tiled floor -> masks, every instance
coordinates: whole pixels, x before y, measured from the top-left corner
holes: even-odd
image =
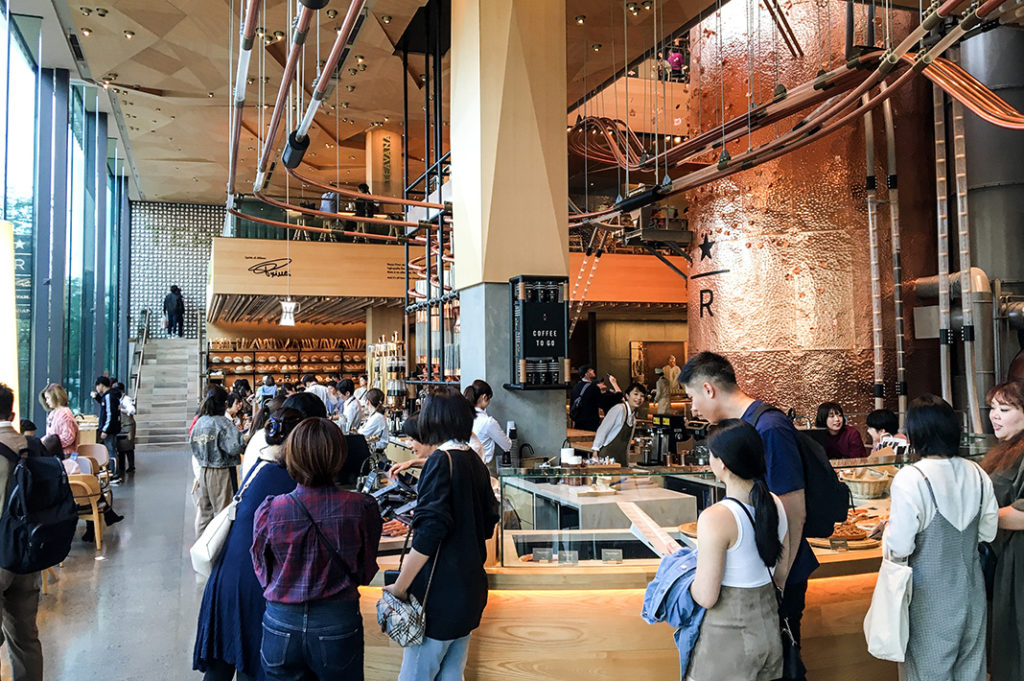
[[[139,448],[136,472],[132,481],[114,488],[116,510],[126,518],[105,533],[102,552],[95,551],[95,544],[76,539],[70,555],[58,571],[59,581],[49,586],[49,595],[42,596],[38,621],[44,654],[46,681],[172,681],[201,679],[201,674],[191,671],[196,615],[203,590],[191,570],[187,552],[193,538],[194,509],[188,492],[192,477],[189,454],[184,448]],[[11,672],[6,646],[0,652],[0,680],[9,681]],[[80,523],[79,536],[84,530],[84,523]]]

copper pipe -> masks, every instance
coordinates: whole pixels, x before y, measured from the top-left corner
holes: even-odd
[[[288,174],[297,180],[301,182],[323,190],[333,192],[343,196],[377,201],[383,203],[444,210],[445,205],[380,195],[366,194],[352,190],[345,189],[324,184],[300,175],[292,169],[287,169]]]
[[[248,66],[248,56],[251,52],[256,29],[256,23],[259,6],[257,0],[249,0],[244,23],[243,34],[239,47],[239,69],[236,75],[234,105],[229,148],[229,162],[227,191],[229,196],[235,193],[234,187],[237,170],[238,150],[240,142],[240,137],[247,82]],[[241,69],[241,63],[245,59],[245,69]]]
[[[254,192],[262,191],[265,181],[265,175],[271,154],[275,144],[289,88],[295,77],[295,69],[314,11],[303,5],[300,12],[281,82],[257,169],[257,178],[254,184]]]
[[[259,192],[255,192],[254,196],[265,203],[284,209],[324,218],[350,220],[356,222],[363,222],[393,226],[412,227],[418,226],[418,223],[396,220],[368,217],[357,217],[353,215],[326,212],[303,207],[273,199]],[[355,234],[363,235],[362,233],[356,232]]]

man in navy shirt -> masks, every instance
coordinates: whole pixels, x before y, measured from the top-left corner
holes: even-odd
[[[802,534],[806,513],[804,494],[805,481],[802,462],[797,443],[797,432],[788,418],[779,410],[766,411],[757,421],[756,428],[764,444],[767,469],[766,481],[770,490],[780,498],[786,511],[790,538],[789,554],[793,559],[785,587],[782,609],[787,616],[796,641],[800,639],[800,621],[803,612],[808,578],[819,564]],[[739,389],[733,367],[726,358],[712,352],[701,352],[690,359],[682,369],[679,379],[692,401],[692,412],[714,424],[731,417],[753,422],[755,412],[762,402],[749,396]]]

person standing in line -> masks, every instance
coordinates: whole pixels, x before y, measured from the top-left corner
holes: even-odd
[[[941,678],[957,681],[986,681],[986,593],[977,544],[990,541],[997,535],[998,509],[991,480],[978,465],[962,456],[960,448],[960,419],[951,406],[936,395],[925,395],[912,401],[906,415],[906,426],[912,447],[921,458],[917,463],[902,468],[892,479],[890,517],[883,535],[883,542],[894,559],[906,558],[913,571],[909,618],[909,634],[904,662],[899,666],[902,681],[934,681]]]
[[[226,415],[228,394],[223,387],[216,385],[210,388],[200,408],[200,415],[192,430],[190,444],[195,463],[198,468],[196,496],[197,510],[195,523],[196,535],[199,536],[217,513],[228,505],[238,488],[236,469],[241,463],[241,457],[244,448],[241,434],[235,425]]]
[[[509,452],[513,446],[509,437],[501,428],[497,421],[487,413],[487,409],[493,397],[493,391],[487,382],[477,379],[464,390],[464,396],[475,407],[475,416],[473,424],[473,432],[482,444],[484,455],[483,460],[493,478],[497,476],[497,466],[496,451]]]
[[[725,419],[714,429],[708,439],[710,466],[716,478],[726,484],[726,498],[701,512],[697,528],[698,553],[696,575],[689,591],[696,603],[707,609],[686,675],[687,681],[768,681],[782,677],[783,659],[775,584],[784,586],[788,524],[782,502],[768,490],[763,445],[755,428],[741,419]]]
[[[116,437],[121,432],[120,411],[120,405],[121,393],[117,390],[109,377],[100,375],[95,382],[95,390],[91,392],[91,396],[99,405],[98,427],[97,438],[107,449],[110,467],[114,470],[111,484],[120,484],[123,478],[122,471],[117,465]]]
[[[36,572],[20,575],[0,568],[0,625],[9,652],[13,681],[43,681],[43,653],[38,633],[37,620],[40,591],[40,573]],[[42,447],[33,437],[31,443],[13,427],[14,395],[12,388],[0,382],[0,444],[16,454],[35,445]],[[0,518],[6,511],[6,492],[13,470],[13,464],[7,456],[0,456],[0,504]]]
[[[609,409],[595,434],[592,449],[596,456],[603,458],[612,458],[623,467],[629,467],[629,451],[635,432],[637,411],[646,400],[647,388],[639,383],[631,383],[619,403]]]
[[[576,429],[596,432],[600,424],[601,419],[599,409],[609,410],[623,399],[615,376],[609,376],[608,380],[612,387],[612,392],[602,392],[596,379],[596,372],[593,366],[584,364],[579,370],[580,381],[573,387],[570,396],[570,416]]]
[[[829,459],[864,458],[867,454],[861,435],[857,429],[847,424],[842,406],[835,402],[826,402],[819,405],[816,415],[815,427],[828,429],[825,438],[825,449]]]
[[[985,399],[991,408],[989,416],[997,442],[980,464],[990,477],[999,511],[999,531],[992,545],[997,558],[991,607],[991,647],[989,670],[991,681],[1020,681],[1024,676],[1024,382],[1013,380],[992,387]]]
[[[295,409],[278,409],[269,417],[266,445],[258,454],[256,463],[244,478],[233,522],[220,557],[206,584],[199,614],[192,668],[204,672],[204,681],[230,681],[237,674],[238,681],[249,681],[263,677],[260,658],[260,644],[262,636],[262,621],[266,606],[262,588],[256,577],[250,552],[256,510],[268,496],[288,494],[295,489],[297,483],[288,475],[284,462],[284,441],[303,419],[302,414]]]
[[[370,413],[357,430],[377,452],[384,452],[389,442],[390,436],[387,419],[384,414],[384,393],[377,388],[368,390],[366,396],[367,408]]]
[[[274,379],[271,375],[265,375],[260,386],[256,389],[256,398],[257,406],[262,406],[269,400],[273,399],[277,394],[277,388]]]
[[[399,681],[445,681],[461,679],[466,664],[471,633],[478,626],[487,601],[486,542],[492,535],[499,518],[499,509],[486,467],[469,446],[474,417],[474,407],[454,388],[436,388],[425,397],[417,422],[420,441],[435,448],[423,467],[417,487],[419,499],[412,521],[412,545],[395,584],[383,587],[403,602],[411,592],[423,603],[429,580],[430,590],[425,606],[426,632],[422,644],[404,648]]]
[[[41,391],[39,399],[44,408],[48,411],[46,423],[46,435],[53,435],[58,438],[63,454],[65,458],[77,452],[79,443],[79,430],[77,422],[72,411],[68,405],[68,397],[66,391],[60,384],[52,383]]]
[[[787,618],[795,640],[799,643],[808,579],[819,564],[803,534],[806,512],[804,492],[805,484],[802,459],[799,450],[796,430],[791,421],[780,411],[770,410],[763,413],[754,425],[763,442],[766,462],[766,480],[769,490],[782,501],[789,528],[787,555],[790,562],[785,569],[788,574],[780,612]],[[682,369],[679,380],[691,399],[693,413],[715,424],[731,418],[741,418],[751,424],[763,402],[747,395],[738,388],[734,368],[724,356],[705,351],[693,356]]]
[[[294,681],[301,679],[363,681],[363,629],[358,587],[369,584],[378,569],[376,560],[382,525],[378,505],[371,496],[337,488],[334,483],[347,455],[345,439],[340,430],[326,418],[307,418],[299,424],[285,442],[286,471],[297,484],[293,493],[267,497],[256,511],[251,549],[253,567],[267,603],[263,619],[263,635],[260,656],[267,681]]]
[[[170,291],[165,297],[163,305],[164,313],[168,322],[167,330],[169,336],[174,336],[176,332],[178,337],[183,337],[183,329],[185,308],[182,294],[180,288],[176,285],[171,285]]]

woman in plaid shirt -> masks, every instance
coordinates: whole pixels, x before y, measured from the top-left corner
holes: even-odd
[[[288,681],[299,678],[363,680],[363,631],[357,586],[369,584],[377,570],[376,558],[382,525],[376,501],[370,496],[337,488],[333,483],[346,458],[346,442],[338,427],[325,418],[308,418],[298,425],[285,443],[285,465],[298,486],[291,494],[268,497],[256,512],[251,553],[256,576],[263,587],[267,605],[263,620],[261,659],[267,681]]]

